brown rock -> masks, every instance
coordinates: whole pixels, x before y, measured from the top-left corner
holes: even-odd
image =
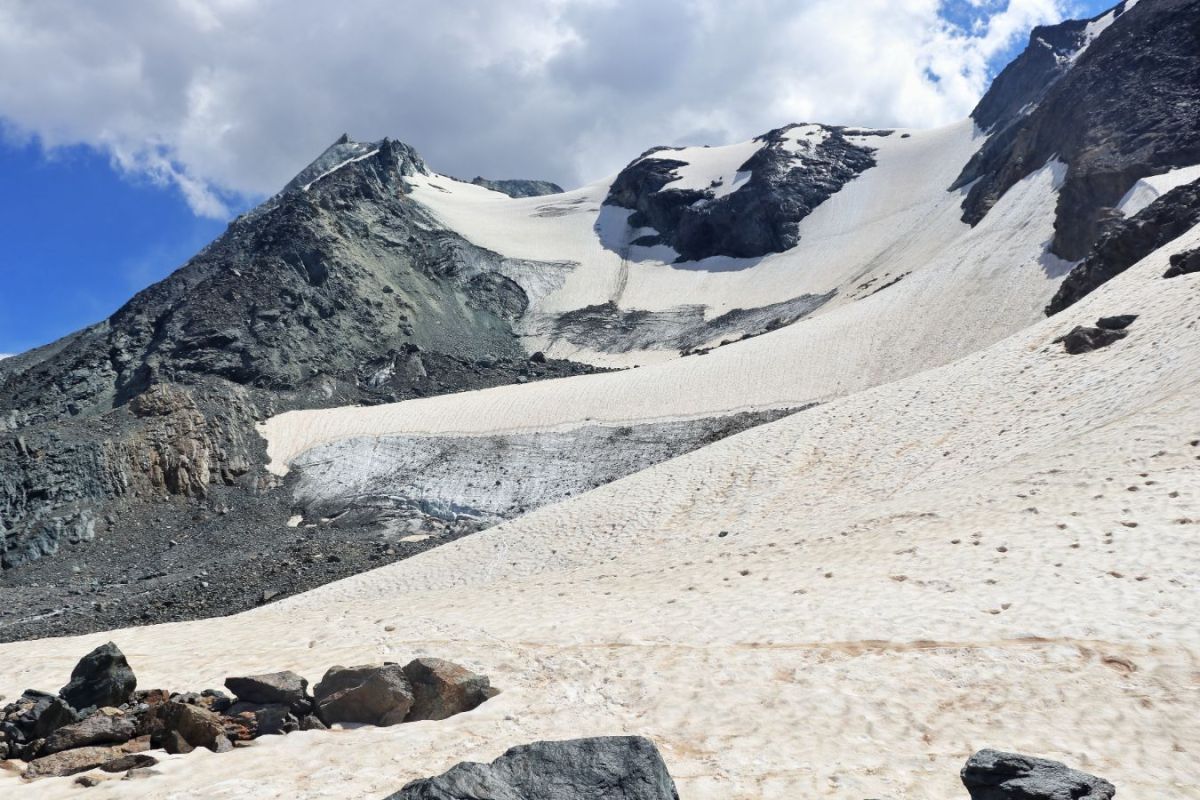
[[[497,693],[490,685],[490,680],[485,676],[474,673],[455,663],[437,658],[419,658],[412,661],[402,669],[412,689],[415,700],[405,721],[430,720],[440,720],[473,709]]]
[[[216,749],[219,737],[224,737],[225,733],[222,719],[218,714],[199,706],[170,701],[160,709],[164,735],[164,742],[176,747],[180,747],[180,740],[191,748],[202,747],[212,750]],[[177,738],[169,734],[178,734]],[[178,752],[188,752],[182,749]]]
[[[58,777],[72,775],[102,766],[132,753],[143,752],[149,749],[149,741],[143,737],[120,745],[84,747],[60,752],[37,759],[30,763],[23,773],[23,777],[29,780],[45,777]]]
[[[100,769],[105,772],[112,773],[143,769],[157,765],[159,760],[153,756],[143,753],[136,753],[123,756],[101,765]]]
[[[414,699],[412,691],[401,667],[396,664],[349,667],[333,666],[314,689],[318,715],[324,724],[345,723],[361,723],[385,726],[401,723],[411,709]]]

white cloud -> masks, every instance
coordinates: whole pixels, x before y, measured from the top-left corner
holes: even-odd
[[[943,20],[941,0],[682,0],[459,0],[362,0],[351,5],[302,0],[114,0],[101,4],[64,0],[10,0],[0,8],[0,117],[10,135],[35,136],[48,148],[81,143],[100,148],[123,170],[177,187],[199,215],[224,216],[230,196],[271,194],[344,130],[363,140],[390,135],[416,146],[435,168],[452,174],[548,178],[571,185],[610,174],[648,146],[689,141],[722,142],[747,137],[791,121],[918,126],[942,124],[966,115],[986,86],[989,61],[1039,23],[1062,18],[1062,0],[961,0],[983,24],[953,27]]]

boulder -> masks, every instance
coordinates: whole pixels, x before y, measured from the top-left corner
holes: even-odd
[[[1200,248],[1192,250],[1174,254],[1169,259],[1170,266],[1163,276],[1167,279],[1200,272]]]
[[[83,747],[51,754],[32,761],[22,775],[27,779],[66,776],[104,766],[134,753],[144,752],[149,749],[149,741],[143,737],[120,745]]]
[[[171,701],[159,707],[157,712],[162,724],[162,737],[163,745],[169,753],[180,752],[187,752],[196,747],[204,747],[215,752],[223,745],[226,738],[223,720],[218,714],[200,706]]]
[[[226,716],[233,724],[232,728],[227,724],[227,733],[235,740],[253,739],[265,735],[275,735],[289,733],[299,729],[299,721],[287,705],[277,703],[271,704],[262,704],[239,702],[227,709]]]
[[[961,779],[972,800],[1110,800],[1116,793],[1114,786],[1104,779],[1071,769],[1059,762],[1012,753],[984,749],[971,756],[961,771]]]
[[[240,677],[228,677],[225,681],[225,687],[241,701],[263,705],[282,704],[298,714],[308,713],[311,709],[311,702],[307,694],[308,683],[306,679],[290,671]]]
[[[1135,314],[1126,314],[1099,318],[1096,323],[1096,327],[1105,330],[1123,330],[1131,325],[1139,316]]]
[[[406,721],[429,720],[441,720],[462,712],[471,710],[499,692],[492,688],[488,677],[474,673],[455,663],[437,658],[418,658],[403,667],[403,673],[412,688],[414,700]]]
[[[1078,326],[1058,341],[1062,342],[1067,353],[1071,355],[1078,355],[1106,347],[1128,335],[1126,330],[1107,330],[1099,328]]]
[[[118,706],[131,702],[136,686],[136,678],[124,655],[114,643],[110,642],[97,648],[80,660],[72,672],[70,682],[60,690],[61,697],[74,708],[81,710],[94,707]]]
[[[136,753],[122,756],[116,759],[100,765],[100,769],[105,772],[111,773],[126,772],[130,770],[143,769],[158,765],[158,759],[145,753]]]
[[[400,665],[387,664],[350,667],[333,666],[314,689],[317,714],[325,724],[344,723],[361,723],[387,726],[403,722],[414,702],[413,692]]]
[[[26,739],[30,741],[45,738],[63,726],[71,724],[78,720],[78,716],[68,703],[57,697],[45,696],[38,699],[34,706],[19,719],[19,723],[25,729]]]
[[[59,728],[49,735],[41,750],[42,754],[47,755],[70,749],[93,745],[121,743],[131,740],[137,735],[138,724],[135,718],[120,713],[108,714],[102,711],[77,722]]]
[[[513,748],[489,764],[462,762],[439,776],[411,782],[386,800],[477,800],[481,798],[532,798],[546,800],[678,800],[678,793],[659,752],[650,740],[640,737],[602,737],[552,742],[539,742]]]

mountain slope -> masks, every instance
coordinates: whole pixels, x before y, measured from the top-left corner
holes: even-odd
[[[464,182],[436,173],[403,143],[339,140],[279,192],[163,283],[142,292],[108,321],[0,365],[0,588],[12,600],[0,612],[0,639],[229,612],[395,560],[589,490],[764,422],[953,362],[1010,336],[1098,286],[1194,225],[1187,159],[1197,141],[1194,120],[1182,116],[1194,93],[1195,7],[1184,0],[1140,0],[1093,19],[1035,31],[1029,50],[1004,73],[969,121],[934,131],[881,131],[810,124],[785,126],[741,144],[648,150],[612,179],[544,197],[537,182]],[[1054,256],[1065,236],[1092,251],[1080,264]]]
[[[1162,280],[1170,254],[1200,245],[1197,228],[1057,316],[947,366],[850,396],[733,437],[583,495],[409,560],[241,616],[54,641],[2,645],[0,692],[53,683],[93,644],[115,637],[149,684],[209,686],[231,671],[292,668],[313,678],[332,661],[397,660],[432,651],[486,672],[504,692],[477,711],[435,724],[274,737],[222,756],[221,791],[265,797],[375,796],[464,758],[487,760],[518,741],[634,731],[655,737],[685,797],[962,796],[955,777],[964,752],[989,744],[1066,759],[1112,779],[1124,795],[1197,797],[1197,762],[1179,755],[1200,737],[1195,714],[1197,525],[1200,412],[1192,398],[1200,373],[1200,323],[1194,305],[1197,275]],[[129,797],[195,796],[214,790],[208,758],[182,757],[166,762],[162,775],[121,786]],[[1096,353],[1069,357],[1054,340],[1072,326],[1126,311],[1139,315],[1126,339]],[[78,790],[66,779],[36,784],[38,796],[63,797]]]

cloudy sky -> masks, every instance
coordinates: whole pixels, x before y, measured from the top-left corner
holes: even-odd
[[[1025,42],[1031,26],[1102,11],[1104,0],[406,0],[106,0],[0,0],[0,222],[0,353],[34,346],[108,314],[133,291],[165,274],[220,231],[228,218],[273,192],[345,130],[356,139],[398,138],[415,146],[436,170],[460,176],[546,178],[570,186],[607,176],[653,144],[734,142],[791,121],[928,127],[965,117],[995,73]]]

